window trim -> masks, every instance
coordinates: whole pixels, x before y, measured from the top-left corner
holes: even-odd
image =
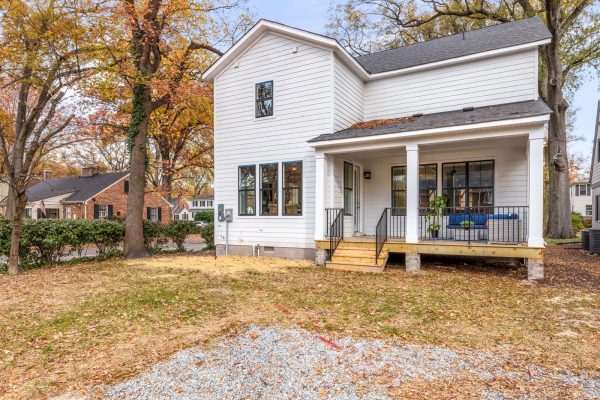
[[[258,188],[260,196],[259,201],[260,208],[259,215],[268,217],[275,216],[279,216],[279,162],[269,162],[267,163],[263,163],[259,164],[259,188]],[[263,172],[262,167],[267,166],[274,166],[275,166],[276,177],[276,181],[274,187],[276,200],[277,212],[274,214],[267,213],[263,213],[262,209],[262,205],[263,187],[262,189],[263,181]]]
[[[495,159],[484,159],[482,160],[456,161],[443,163],[442,164],[441,172],[442,176],[441,184],[442,186],[442,193],[443,197],[446,190],[444,187],[444,165],[457,164],[465,163],[465,170],[466,184],[465,188],[466,192],[465,208],[474,207],[470,204],[469,197],[469,192],[472,188],[469,183],[469,164],[474,163],[492,162],[492,186],[479,186],[474,188],[481,189],[492,189],[493,196],[492,200],[492,204],[489,206],[476,206],[480,208],[485,207],[494,207],[496,199],[495,190]],[[447,207],[456,208],[463,208],[458,206],[455,205]],[[447,195],[447,201],[451,198]]]
[[[256,119],[261,118],[273,117],[274,115],[274,81],[272,80],[267,80],[265,81],[257,82],[255,85],[255,95],[254,99],[255,105],[255,117]],[[269,98],[265,98],[261,100],[258,99],[258,86],[266,83],[271,83],[271,97]],[[259,101],[263,101],[265,100],[271,100],[272,105],[271,110],[271,114],[265,115],[258,115],[258,105]]]
[[[256,216],[257,196],[256,192],[257,188],[256,181],[256,171],[257,169],[255,164],[245,164],[238,166],[238,199],[237,197],[238,205],[238,216]],[[240,173],[242,168],[246,168],[249,167],[254,167],[254,185],[253,189],[240,189]],[[255,205],[252,213],[240,213],[241,209],[240,194],[242,192],[254,192],[254,197]],[[247,211],[247,206],[246,209]]]
[[[304,177],[303,166],[303,160],[295,160],[293,161],[282,161],[282,180],[281,178],[282,185],[282,215],[285,216],[301,217],[303,214],[304,199],[303,198],[303,181]],[[294,163],[300,163],[300,187],[289,187],[285,186],[285,168],[286,164],[291,164]],[[285,192],[286,194],[286,189],[298,189],[299,191],[300,213],[292,214],[288,214],[285,209],[286,203]]]
[[[344,216],[353,216],[353,200],[354,186],[354,166],[351,162],[344,161],[343,172],[343,186],[344,198],[343,196],[344,202]],[[346,187],[346,165],[350,165],[352,172],[351,179],[351,183],[352,187]],[[348,190],[350,191],[350,196],[348,197],[350,200],[350,204],[347,208],[346,199],[346,191]],[[348,212],[345,210],[349,210]]]

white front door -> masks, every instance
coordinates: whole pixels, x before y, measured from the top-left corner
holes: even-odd
[[[361,221],[360,215],[361,209],[360,211],[361,206],[360,201],[361,185],[360,187],[361,181],[360,170],[359,166],[355,165],[353,167],[354,190],[353,195],[354,196],[353,203],[354,207],[353,212],[353,232],[361,232],[360,225],[360,219]]]

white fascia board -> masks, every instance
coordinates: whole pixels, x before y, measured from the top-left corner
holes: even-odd
[[[548,114],[539,116],[480,123],[476,124],[462,125],[413,131],[395,133],[334,140],[314,142],[309,144],[316,149],[318,148],[341,145],[391,140],[396,139],[404,139],[414,137],[418,137],[426,135],[450,133],[454,132],[486,129],[527,124],[540,123],[545,123],[550,119]]]
[[[431,63],[424,64],[406,68],[381,73],[369,74],[369,80],[375,80],[422,70],[460,63],[473,60],[491,57],[533,48],[550,43],[550,39],[514,46],[503,48],[485,52],[477,53],[465,56],[453,58]]]

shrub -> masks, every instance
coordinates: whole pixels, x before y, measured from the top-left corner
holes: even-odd
[[[205,242],[206,249],[211,250],[215,249],[214,238],[214,224],[215,223],[212,222],[208,223],[204,226],[200,228],[200,233]]]
[[[172,241],[176,245],[178,250],[184,250],[183,244],[189,235],[198,231],[194,223],[190,221],[171,221],[166,227],[166,235],[168,239]]]
[[[164,225],[159,222],[155,222],[148,220],[143,220],[143,226],[144,244],[148,251],[153,252],[151,251],[161,250],[164,245],[168,242],[168,239],[166,225]]]
[[[581,214],[576,212],[572,212],[571,216],[572,228],[575,234],[581,231],[584,227],[584,222],[583,218]]]
[[[194,220],[197,221],[203,221],[209,223],[214,222],[214,211],[212,210],[204,210],[197,212],[194,216]]]

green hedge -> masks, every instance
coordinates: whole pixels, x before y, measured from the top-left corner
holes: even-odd
[[[214,222],[214,211],[212,210],[201,210],[203,211],[199,211],[194,214],[194,220],[197,221],[203,221],[209,223]]]
[[[213,250],[215,248],[214,241],[214,224],[215,223],[211,222],[200,228],[200,233],[205,243],[205,249],[209,250]]]
[[[25,267],[29,267],[58,261],[64,256],[74,251],[81,257],[86,247],[93,244],[98,248],[99,256],[107,254],[114,254],[123,243],[125,236],[125,226],[122,220],[59,220],[45,219],[37,220],[25,219],[23,223],[23,232],[20,242],[21,264]],[[189,221],[173,221],[168,224],[163,224],[144,220],[144,241],[148,250],[154,252],[160,250],[170,241],[174,243],[179,250],[183,250],[183,244],[189,235],[198,231],[193,222]],[[12,225],[12,221],[0,219],[0,256],[9,256]]]

